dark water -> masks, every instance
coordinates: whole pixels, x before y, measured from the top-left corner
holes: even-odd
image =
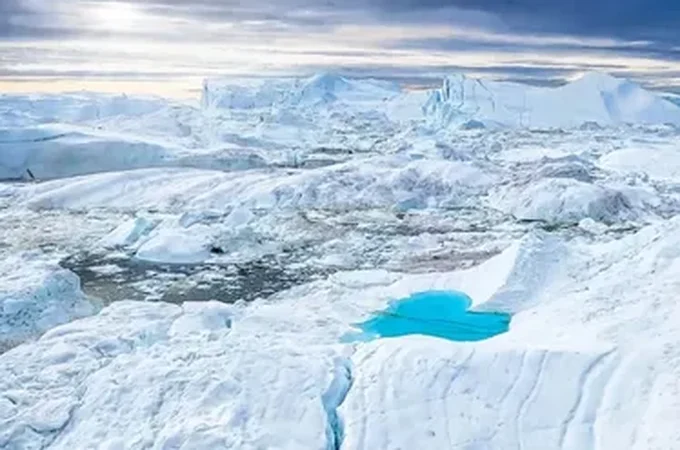
[[[121,300],[156,300],[174,303],[215,300],[227,303],[231,303],[241,300],[249,302],[259,298],[265,298],[280,291],[327,276],[327,272],[305,268],[291,269],[273,258],[260,260],[241,264],[207,264],[187,265],[153,264],[126,257],[113,258],[101,255],[79,254],[67,258],[60,262],[61,266],[74,272],[80,277],[83,291],[88,295],[100,299],[106,304]]]

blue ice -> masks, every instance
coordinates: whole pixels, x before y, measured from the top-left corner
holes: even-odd
[[[343,341],[364,341],[384,337],[395,337],[409,335],[427,335],[455,341],[480,341],[508,331],[511,318],[510,314],[500,313],[476,312],[468,310],[472,303],[471,299],[463,293],[451,291],[427,291],[414,294],[406,298],[392,301],[386,310],[378,312],[370,319],[355,326],[362,331],[343,336]]]

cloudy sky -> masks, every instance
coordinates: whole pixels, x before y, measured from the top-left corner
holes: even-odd
[[[395,76],[414,81],[456,71],[507,79],[561,81],[585,70],[603,70],[631,77],[653,86],[680,87],[680,0],[199,0],[0,0],[0,86],[3,90],[38,86],[54,89],[110,85],[186,91],[204,76],[294,73],[308,73],[320,70],[336,70],[359,75]]]

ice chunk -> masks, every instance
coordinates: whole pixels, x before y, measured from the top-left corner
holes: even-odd
[[[643,173],[653,178],[662,179],[677,180],[680,176],[680,153],[674,145],[646,145],[638,144],[634,147],[619,149],[602,156],[599,160],[600,165],[607,169],[625,173]]]
[[[14,414],[4,421],[0,436],[0,446],[28,448],[50,446],[54,448],[78,448],[84,442],[96,442],[106,447],[203,448],[253,449],[257,448],[316,449],[333,448],[331,413],[341,403],[348,388],[336,372],[336,352],[327,348],[303,349],[293,341],[260,335],[256,330],[241,329],[241,333],[230,332],[227,326],[229,314],[225,305],[211,304],[175,306],[166,304],[119,302],[105,309],[102,314],[55,330],[36,343],[21,347],[0,357],[0,392],[7,394],[19,392],[22,400],[14,405]],[[68,365],[61,365],[52,357],[57,344],[71,349],[73,356]],[[27,383],[24,373],[32,378]]]
[[[5,350],[24,341],[35,338],[51,328],[80,317],[84,317],[95,313],[98,307],[84,296],[80,288],[80,281],[76,275],[35,257],[24,257],[20,255],[7,258],[0,264],[0,334],[0,353]]]
[[[521,220],[543,221],[549,224],[575,224],[586,217],[605,223],[613,223],[623,220],[634,219],[641,211],[634,210],[625,195],[616,190],[571,179],[559,178],[546,178],[522,188],[516,188],[508,191],[500,198],[503,208]]]
[[[238,207],[233,210],[230,213],[224,220],[223,224],[232,229],[237,229],[241,228],[245,226],[253,220],[255,216],[250,209],[243,207]]]
[[[216,333],[228,331],[231,327],[232,323],[233,308],[229,305],[217,302],[207,302],[205,303],[185,303],[182,307],[183,313],[178,319],[174,321],[169,331],[169,336],[181,336],[198,333]]]
[[[101,244],[104,248],[112,249],[132,246],[136,243],[143,237],[148,235],[158,223],[158,221],[142,217],[137,217],[123,223],[102,239]]]
[[[155,263],[190,264],[201,263],[210,257],[210,246],[214,229],[203,225],[195,225],[188,228],[171,227],[161,229],[142,244],[135,254],[136,258]]]

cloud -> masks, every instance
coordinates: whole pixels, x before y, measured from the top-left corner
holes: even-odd
[[[66,0],[50,2],[49,0],[0,0],[0,39],[5,40],[38,39],[60,39],[81,36],[81,31],[77,23],[78,19],[82,19],[77,8],[74,7],[77,0]]]
[[[680,45],[680,36],[676,31],[680,24],[680,3],[676,0],[575,0],[563,1],[541,0],[248,0],[122,0],[144,12],[147,16],[170,20],[219,24],[261,23],[295,32],[333,27],[346,24],[391,25],[416,24],[442,24],[474,28],[503,33],[569,35],[579,37],[602,37],[630,41],[641,40]],[[43,38],[58,37],[64,34],[89,34],[97,32],[83,22],[74,19],[90,10],[120,2],[115,0],[1,0],[0,5],[0,38]]]
[[[677,39],[677,34],[674,27],[680,26],[680,3],[675,0],[570,0],[566,1],[526,0],[378,0],[384,10],[397,16],[410,15],[420,16],[432,20],[452,20],[457,10],[475,11],[492,15],[501,19],[511,29],[516,31],[582,35],[587,36],[606,36],[627,39],[651,39],[665,38]]]
[[[337,68],[358,73],[399,73],[415,77],[443,71],[461,70],[502,78],[563,79],[578,70],[600,69],[632,74],[640,79],[659,78],[680,68],[680,35],[674,31],[680,27],[680,1],[674,0],[246,0],[0,0],[0,47],[6,76],[66,76],[75,77],[152,75],[207,76],[223,72],[303,71],[327,68]]]
[[[579,0],[559,1],[537,0],[248,0],[125,0],[154,15],[214,22],[270,21],[301,27],[313,27],[352,23],[441,23],[473,26],[504,31],[575,35],[580,36],[603,36],[631,40],[647,39],[680,41],[675,29],[680,23],[680,3],[676,0]],[[87,6],[116,3],[116,0],[1,0],[0,5],[0,31],[4,35],[37,33],[55,28],[54,24],[64,20],[66,11],[81,9]]]
[[[0,38],[19,38],[23,36],[33,36],[36,30],[31,24],[32,20],[32,11],[25,6],[23,0],[3,0],[0,4]]]

